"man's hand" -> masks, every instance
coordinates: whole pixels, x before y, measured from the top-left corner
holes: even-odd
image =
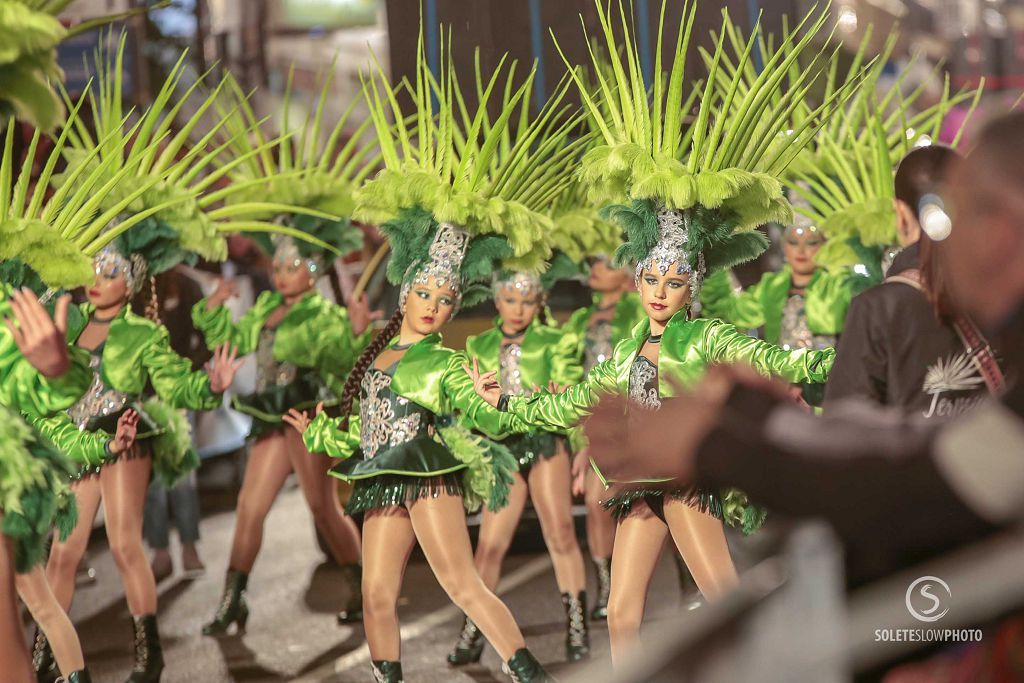
[[[115,436],[110,440],[108,449],[112,455],[119,455],[128,451],[134,444],[137,434],[137,429],[139,417],[136,411],[129,409],[122,414],[118,421]]]
[[[10,300],[13,319],[7,318],[4,322],[21,352],[28,362],[43,376],[52,379],[62,376],[71,367],[66,338],[67,318],[70,296],[65,294],[59,298],[56,304],[53,320],[34,294],[27,289],[13,291]]]
[[[666,401],[659,410],[653,411],[630,405],[623,397],[609,396],[602,399],[584,425],[589,444],[589,453],[607,479],[622,482],[650,479],[671,479],[689,483],[693,477],[693,459],[701,443],[718,421],[722,409],[733,387],[741,382],[783,398],[788,396],[788,385],[764,378],[746,366],[716,366],[711,367],[694,390],[688,392],[670,377],[676,396]]]
[[[210,390],[216,394],[221,394],[230,387],[238,370],[244,363],[244,359],[237,359],[238,347],[232,347],[227,343],[223,343],[215,349],[213,359],[205,365],[205,369],[210,379]]]
[[[472,367],[463,364],[463,369],[472,379],[475,392],[485,401],[491,406],[496,408],[501,397],[501,389],[497,379],[497,371],[492,371],[485,373],[480,373],[478,360],[474,358]]]
[[[364,292],[359,298],[348,302],[347,307],[353,333],[357,336],[362,334],[374,321],[382,318],[384,314],[381,309],[370,311],[368,300]]]

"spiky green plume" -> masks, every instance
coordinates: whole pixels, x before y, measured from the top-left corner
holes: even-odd
[[[364,235],[349,220],[355,207],[354,192],[379,163],[369,133],[373,122],[369,118],[356,127],[351,124],[352,115],[362,98],[356,97],[332,126],[326,121],[334,76],[334,63],[318,80],[318,97],[300,124],[296,126],[290,118],[293,101],[293,71],[289,74],[282,104],[281,138],[274,154],[270,148],[272,136],[268,131],[268,122],[257,117],[244,92],[232,77],[227,77],[230,94],[230,108],[218,103],[219,110],[226,115],[227,128],[232,134],[232,153],[246,159],[230,174],[237,182],[250,184],[252,188],[233,197],[231,201],[261,201],[269,197],[273,202],[290,204],[328,213],[339,217],[334,220],[292,214],[287,216],[285,222],[332,246],[342,255],[361,248]],[[308,256],[320,248],[306,241],[298,246]],[[268,246],[269,240],[262,240],[263,246]]]
[[[147,108],[141,112],[136,123],[131,124],[123,105],[123,80],[126,37],[123,33],[114,54],[100,47],[94,59],[97,87],[82,96],[94,118],[95,132],[79,120],[69,127],[68,168],[61,179],[66,187],[75,173],[94,167],[105,169],[108,177],[119,176],[119,181],[94,198],[94,209],[111,214],[105,224],[89,234],[94,240],[123,234],[133,227],[124,219],[146,213],[178,233],[178,249],[210,260],[223,260],[227,255],[225,234],[250,231],[285,233],[301,239],[309,239],[303,232],[266,220],[278,214],[297,210],[294,206],[266,201],[226,203],[240,192],[251,192],[263,179],[247,183],[234,182],[220,190],[211,189],[240,165],[271,144],[262,145],[248,155],[227,155],[234,138],[243,132],[226,130],[227,116],[214,116],[214,105],[225,82],[208,92],[201,91],[210,72],[199,75],[185,88],[187,54],[183,53]],[[155,252],[143,256],[165,265],[173,260]],[[186,114],[186,104],[194,96],[199,103]],[[306,211],[322,217],[336,218],[323,212]],[[218,140],[225,134],[229,138],[225,143]],[[109,211],[114,205],[121,207],[115,212]],[[193,140],[199,129],[205,132]],[[73,104],[66,92],[66,102]]]
[[[662,1],[655,53],[654,81],[649,90],[645,84],[632,22],[623,2],[596,5],[605,51],[591,50],[598,91],[591,91],[578,70],[571,71],[589,116],[601,136],[601,143],[585,153],[580,174],[595,201],[619,196],[632,203],[611,212],[642,241],[619,250],[619,255],[642,261],[656,241],[657,225],[648,224],[648,210],[656,206],[693,213],[689,220],[691,258],[696,259],[702,247],[712,251],[722,241],[721,251],[713,257],[705,252],[709,267],[748,257],[765,242],[752,231],[766,222],[787,222],[793,214],[783,191],[782,177],[788,165],[812,139],[833,110],[851,93],[852,85],[830,94],[801,125],[791,127],[792,116],[823,65],[817,56],[794,75],[793,67],[827,25],[827,13],[813,9],[784,40],[784,48],[766,57],[763,67],[749,84],[745,80],[754,47],[762,35],[758,26],[735,60],[729,60],[725,38],[731,25],[727,10],[710,60],[708,76],[697,99],[685,82],[686,61],[696,14],[696,2],[686,2],[675,34],[672,66],[666,73],[662,67],[666,4]],[[697,108],[691,126],[683,121],[694,101]],[[789,88],[780,87],[787,75]],[[733,233],[748,233],[745,237],[733,237]]]
[[[115,169],[111,163],[101,159],[99,147],[79,152],[80,163],[63,173],[65,182],[51,192],[56,179],[54,171],[63,156],[69,152],[68,142],[72,128],[78,124],[78,105],[69,108],[68,123],[55,139],[38,175],[33,174],[37,150],[45,135],[38,129],[34,131],[23,162],[19,165],[13,154],[14,120],[9,119],[0,164],[0,260],[5,263],[4,282],[36,285],[36,276],[48,288],[74,288],[93,280],[92,257],[117,236],[105,229],[109,223],[124,212],[145,192],[151,190],[155,181],[135,183],[130,191],[121,191],[114,197],[109,197],[131,174],[131,168]],[[149,218],[155,211],[149,210],[135,213],[123,221],[122,226],[128,229]],[[106,151],[123,150],[124,137],[105,137],[102,141]],[[174,202],[166,201],[154,208],[170,208]]]
[[[415,110],[404,111],[399,102],[398,87],[391,83],[378,63],[363,79],[364,94],[377,134],[384,168],[356,193],[356,218],[381,225],[394,251],[388,271],[391,281],[398,283],[424,262],[440,222],[451,223],[466,231],[471,237],[460,274],[464,285],[489,283],[497,258],[516,270],[540,271],[551,250],[548,238],[552,225],[548,212],[571,182],[572,166],[586,140],[570,141],[570,133],[579,123],[578,117],[566,116],[562,103],[568,83],[561,84],[538,116],[530,116],[529,106],[535,71],[531,70],[517,86],[516,64],[503,57],[492,74],[484,75],[477,52],[475,75],[476,109],[470,109],[456,76],[450,48],[451,32],[443,33],[440,75],[436,79],[429,67],[420,30],[415,77],[409,88]],[[493,120],[487,110],[497,103],[500,114]]]

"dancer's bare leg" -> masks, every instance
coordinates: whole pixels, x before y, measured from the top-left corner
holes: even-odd
[[[560,444],[557,453],[549,458],[538,458],[529,474],[530,495],[539,518],[544,538],[554,566],[556,579],[560,592],[575,597],[586,588],[586,577],[584,561],[576,536],[572,512],[570,459],[566,450]]]
[[[54,540],[46,567],[46,575],[48,583],[59,604],[65,612],[70,610],[76,584],[75,577],[78,567],[87,548],[94,521],[101,499],[101,488],[99,476],[91,476],[72,483],[71,488],[75,496],[78,512],[78,522],[71,533],[65,541]]]
[[[24,644],[24,636],[17,603],[15,585],[15,566],[13,545],[6,536],[0,535],[0,668],[3,672],[4,679],[16,683],[31,683],[35,682],[29,653]]]
[[[461,496],[444,495],[419,499],[408,506],[416,537],[436,577],[451,599],[479,628],[503,660],[508,660],[519,650],[525,647],[525,641],[511,613],[503,602],[487,588],[476,569]]]
[[[702,512],[680,500],[665,499],[664,514],[673,540],[703,596],[710,602],[719,598],[737,585],[738,577],[726,540],[722,521],[707,513]]]
[[[503,561],[508,551],[522,515],[528,496],[528,485],[519,473],[515,473],[513,486],[510,488],[508,504],[496,512],[485,507],[483,511],[474,561],[478,571],[485,585],[493,592],[499,582]]]
[[[40,565],[25,573],[16,574],[15,580],[18,594],[29,609],[30,614],[48,641],[61,674],[66,677],[71,673],[85,668],[80,639],[67,613],[58,602],[47,581],[44,567]]]
[[[666,525],[652,513],[643,501],[635,501],[631,514],[619,523],[612,558],[612,578],[608,612],[608,625],[613,663],[621,661],[622,657],[635,643],[638,638],[646,604],[648,590],[668,532]]]
[[[340,565],[358,564],[360,560],[360,541],[358,529],[352,519],[345,514],[337,494],[335,478],[329,475],[328,471],[332,465],[331,458],[323,453],[311,454],[305,447],[300,434],[294,429],[285,430],[289,457],[317,528],[325,539],[336,562]]]
[[[401,654],[400,630],[397,609],[405,568],[416,540],[408,510],[402,507],[389,507],[367,512],[363,527],[363,619],[365,635],[373,660],[399,661]]]
[[[100,481],[105,513],[105,527],[111,552],[121,576],[130,613],[134,616],[155,614],[157,607],[157,592],[155,579],[144,548],[142,526],[145,501],[153,459],[149,457],[121,458],[101,468]]]
[[[229,563],[229,568],[249,574],[261,547],[265,520],[276,498],[292,469],[291,460],[287,451],[287,442],[283,432],[274,432],[259,439],[252,445],[247,461],[245,472],[236,507],[236,521]]]

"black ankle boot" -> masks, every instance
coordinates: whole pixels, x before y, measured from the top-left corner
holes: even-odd
[[[484,639],[482,633],[473,621],[466,615],[459,638],[454,648],[447,656],[448,663],[452,666],[461,666],[479,662],[484,646]]]
[[[546,672],[539,662],[527,648],[522,648],[515,653],[503,667],[504,672],[509,675],[514,683],[555,683],[555,679]]]
[[[580,592],[575,598],[568,593],[562,594],[562,600],[566,613],[567,622],[566,641],[566,656],[568,661],[574,662],[589,658],[590,654],[590,644],[588,628],[586,617],[586,609],[587,601],[585,592]]]
[[[75,671],[68,675],[66,679],[66,683],[92,683],[92,680],[87,669],[80,669],[82,670]]]
[[[33,646],[32,659],[32,664],[39,683],[53,683],[60,675],[50,646],[46,637],[38,626],[36,626]]]
[[[362,569],[359,563],[341,566],[342,576],[349,595],[347,607],[337,613],[337,620],[339,624],[360,623],[363,619],[361,582],[362,578]]]
[[[245,598],[248,574],[237,570],[228,570],[224,590],[220,604],[213,620],[205,625],[202,631],[204,635],[213,636],[226,634],[232,624],[237,624],[239,633],[244,632],[249,613]]]
[[[592,558],[596,573],[597,583],[597,598],[593,609],[590,614],[591,620],[606,620],[608,611],[608,602],[610,594],[611,562],[610,558]]]
[[[396,661],[375,660],[371,662],[373,676],[375,683],[403,683],[403,678],[401,662]]]
[[[134,643],[135,661],[132,672],[125,683],[159,683],[164,666],[162,651],[155,613],[132,618],[134,629]]]

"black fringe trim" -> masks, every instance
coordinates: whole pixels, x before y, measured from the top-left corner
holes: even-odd
[[[724,515],[721,500],[717,492],[694,487],[689,489],[634,489],[626,491],[602,502],[602,507],[610,511],[614,519],[621,521],[630,515],[633,510],[633,503],[642,500],[647,502],[648,506],[659,518],[664,519],[663,510],[664,499],[668,497],[674,500],[679,500],[703,513],[709,514],[719,519],[723,519]]]
[[[406,505],[415,501],[427,498],[435,498],[441,495],[463,496],[462,472],[427,478],[393,475],[383,475],[356,481],[350,497],[345,509],[347,514],[351,515],[376,509]]]
[[[99,476],[103,467],[116,463],[122,460],[134,460],[151,456],[151,450],[139,443],[135,443],[128,452],[114,456],[108,460],[98,465],[82,467],[77,474],[71,477],[71,481],[79,481]]]

